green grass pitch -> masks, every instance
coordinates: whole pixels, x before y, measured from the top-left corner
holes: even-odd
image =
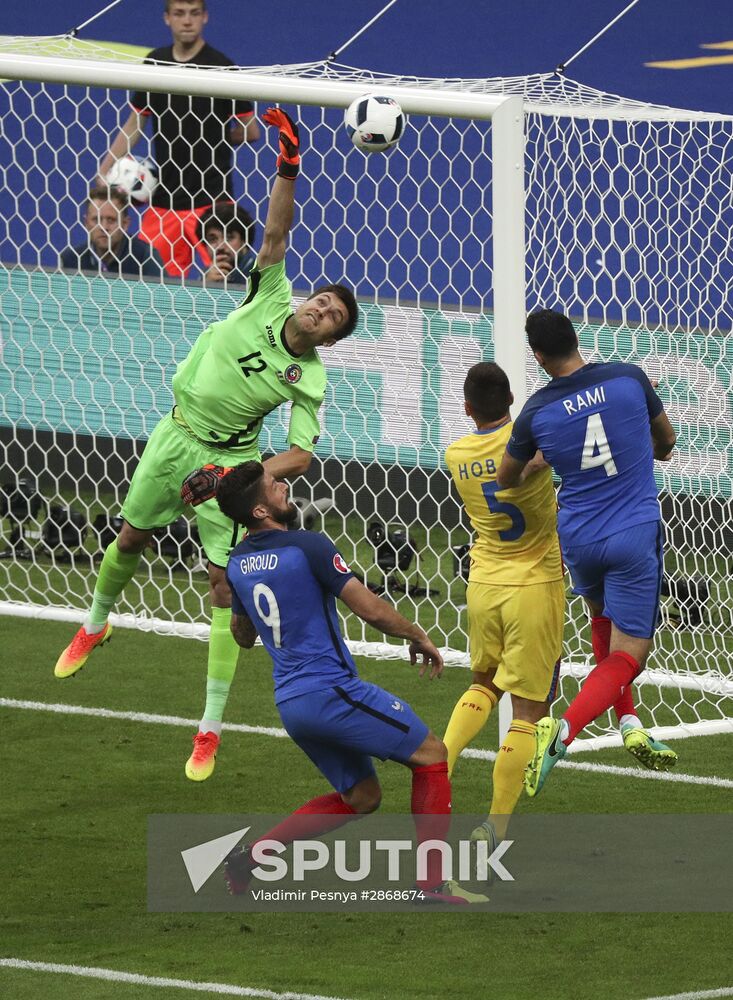
[[[183,770],[192,735],[184,728],[0,707],[3,739],[1,828],[4,872],[0,924],[0,957],[100,967],[150,975],[363,1000],[492,997],[509,1000],[562,996],[566,1000],[629,1000],[732,986],[731,915],[510,914],[409,912],[390,914],[147,914],[145,833],[149,812],[286,812],[327,787],[289,740],[226,732],[215,776],[201,785],[186,781]],[[202,643],[118,630],[111,644],[95,654],[78,678],[57,682],[52,666],[75,626],[0,617],[3,640],[0,682],[1,697],[197,718],[203,703],[206,648]],[[673,813],[730,811],[730,788],[639,780],[598,773],[564,771],[543,793],[543,812]],[[134,1000],[186,996],[181,991],[0,968],[0,995],[20,1000]],[[439,734],[467,679],[465,671],[449,669],[439,682],[421,681],[406,663],[363,660],[361,674],[407,698]],[[229,721],[278,727],[267,656],[259,650],[242,656],[228,711]],[[733,757],[729,738],[713,737],[679,741],[680,770],[689,774],[730,776]],[[454,775],[454,810],[479,813],[486,807],[491,767],[485,761],[463,760]],[[409,774],[397,765],[379,765],[386,811],[409,811]],[[632,761],[620,748],[583,757],[594,762],[628,766]],[[475,745],[496,747],[495,721]]]

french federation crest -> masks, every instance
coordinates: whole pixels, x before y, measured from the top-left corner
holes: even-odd
[[[302,374],[302,369],[299,365],[294,363],[287,367],[284,373],[285,381],[289,384],[294,384],[300,381]]]
[[[351,572],[349,567],[346,563],[342,556],[338,553],[336,553],[333,558],[333,564],[335,569],[342,574],[346,574]]]

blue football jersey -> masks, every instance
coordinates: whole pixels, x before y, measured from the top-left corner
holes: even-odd
[[[650,425],[650,420],[662,413],[663,405],[645,374],[637,365],[613,362],[586,365],[568,376],[556,378],[530,397],[515,423],[506,451],[520,461],[530,460],[538,448],[562,480],[559,496],[558,531],[564,546],[589,544],[628,527],[660,519]]]
[[[232,612],[249,617],[274,662],[275,703],[312,691],[324,689],[356,675],[356,667],[342,637],[336,609],[336,599],[345,584],[353,575],[333,543],[322,534],[298,530],[270,530],[249,535],[232,551],[227,567],[227,576],[232,592]]]

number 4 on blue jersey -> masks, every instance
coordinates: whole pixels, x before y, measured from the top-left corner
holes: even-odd
[[[581,470],[589,470],[600,466],[604,466],[607,476],[617,476],[617,468],[615,464],[600,413],[595,413],[588,417],[585,438],[582,451]]]

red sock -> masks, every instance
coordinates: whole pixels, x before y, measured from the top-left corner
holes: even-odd
[[[612,623],[610,619],[604,616],[591,617],[591,632],[593,653],[596,665],[601,664],[609,655]],[[626,714],[636,714],[631,683],[624,688],[620,697],[613,705],[614,713],[619,721]]]
[[[358,814],[344,801],[339,793],[332,793],[314,798],[302,806],[256,842],[263,840],[275,840],[287,845],[295,840],[330,831],[339,827]]]
[[[610,652],[610,645],[612,625],[611,620],[604,616],[591,617],[591,635],[593,654],[596,665],[597,665],[607,658]]]
[[[419,844],[429,840],[445,840],[450,826],[451,792],[447,762],[413,768],[412,795],[411,806]],[[429,850],[427,861],[427,878],[416,883],[421,889],[428,890],[435,888],[443,882],[441,852],[437,850]]]
[[[637,715],[633,695],[633,688],[630,682],[624,689],[620,697],[613,705],[613,710],[619,722],[624,715]]]
[[[637,661],[625,652],[617,651],[606,658],[588,675],[579,692],[568,708],[563,717],[568,723],[570,731],[564,742],[568,745],[584,727],[618,702],[626,688],[640,672],[640,667]]]

